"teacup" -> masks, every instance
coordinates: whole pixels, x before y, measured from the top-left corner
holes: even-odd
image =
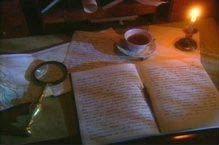
[[[151,34],[151,33],[146,30],[142,29],[131,29],[127,31],[126,31],[124,35],[125,40],[128,48],[131,52],[132,51],[137,54],[141,53],[145,51],[145,49],[149,49],[150,45],[150,44],[153,40],[153,38]]]

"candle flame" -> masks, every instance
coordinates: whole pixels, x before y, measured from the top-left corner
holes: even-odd
[[[191,22],[195,22],[197,18],[198,17],[199,17],[201,12],[200,8],[195,7],[197,8],[192,8],[190,12]]]

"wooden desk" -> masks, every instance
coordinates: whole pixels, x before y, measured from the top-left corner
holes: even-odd
[[[40,11],[40,7],[44,1],[45,0],[20,0],[27,23],[30,31],[32,35],[38,34],[42,34],[42,32],[47,33],[56,32],[57,27],[66,31],[77,29],[76,27],[81,26],[88,26],[95,25],[89,21],[96,20],[127,16],[139,15],[139,16],[148,14],[153,15],[155,15],[157,7],[153,6],[146,6],[134,1],[126,2],[122,2],[119,4],[113,7],[106,10],[103,10],[98,4],[98,10],[95,12],[90,14],[85,12],[84,11],[82,6],[79,0],[75,1],[70,1],[66,2],[56,9],[51,12],[47,14],[41,14]]]
[[[219,45],[218,41],[219,35],[218,31],[216,27],[216,23],[211,19],[200,21],[199,26],[201,43],[205,43],[202,45],[208,48],[201,48],[202,59],[202,63],[216,85],[218,87],[219,68],[216,66],[219,66]],[[7,53],[19,53],[30,52],[46,48],[50,46],[65,42],[71,40],[71,35],[52,35],[48,36],[43,36],[23,38],[10,39],[0,40],[1,48],[5,48],[0,50],[0,54]],[[182,139],[176,139],[172,138],[177,134],[140,139],[128,142],[122,143],[120,144],[218,144],[219,142],[218,138],[219,134],[219,129],[210,129],[204,131],[190,132],[187,134],[194,134],[194,136],[188,138]],[[65,124],[68,131],[68,135],[60,139],[45,141],[42,143],[65,143],[80,144],[80,136],[78,128],[78,122],[76,116],[76,112],[74,104],[74,100],[72,92],[61,96],[58,99],[62,107],[62,111],[64,115]],[[163,24],[163,26],[184,27],[186,23],[173,23],[171,24]],[[9,111],[0,113],[0,118],[4,114],[11,116],[14,114]],[[17,107],[13,108],[14,112],[18,112]],[[124,30],[118,29],[116,30],[121,32]],[[10,142],[14,142],[11,139]],[[211,31],[208,30],[211,29]]]

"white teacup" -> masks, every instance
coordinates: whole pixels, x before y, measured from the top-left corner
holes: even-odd
[[[151,32],[150,34],[147,30],[141,29],[131,29],[127,31],[126,31],[124,35],[125,40],[127,44],[128,49],[132,51],[137,54],[141,53],[145,51],[145,49],[149,49],[150,45],[153,40],[153,38],[151,34]]]

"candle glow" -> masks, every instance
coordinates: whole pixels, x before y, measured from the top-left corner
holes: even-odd
[[[178,140],[183,140],[188,139],[193,137],[195,135],[189,134],[185,135],[181,135],[175,136],[171,139]]]
[[[196,7],[197,8],[193,8],[189,11],[191,12],[189,13],[191,18],[191,22],[195,22],[197,18],[198,17],[199,17],[201,12],[200,8]]]

